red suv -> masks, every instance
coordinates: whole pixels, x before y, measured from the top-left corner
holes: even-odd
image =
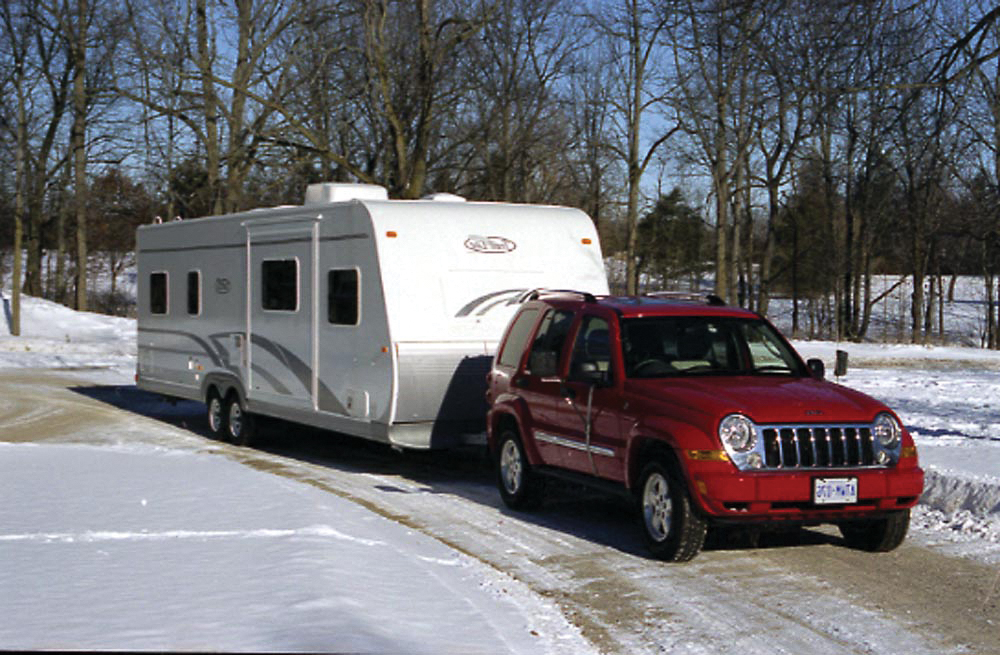
[[[510,322],[488,378],[488,433],[500,494],[509,507],[522,510],[540,504],[546,477],[564,478],[626,493],[636,500],[649,547],[656,558],[687,561],[701,550],[708,526],[728,524],[837,524],[848,545],[871,551],[892,551],[906,538],[910,511],[922,492],[923,479],[914,442],[891,409],[868,396],[824,380],[821,360],[803,361],[781,334],[758,314],[725,305],[715,297],[697,300],[662,297],[601,297],[575,292],[535,292]]]

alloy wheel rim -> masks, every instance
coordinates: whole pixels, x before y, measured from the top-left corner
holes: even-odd
[[[658,542],[664,541],[669,534],[672,517],[672,504],[670,498],[669,486],[665,477],[658,472],[654,472],[647,479],[643,494],[643,514],[646,527],[648,532],[653,539]]]
[[[242,412],[238,403],[234,402],[230,407],[229,418],[229,424],[230,432],[233,437],[239,437],[242,431]]]
[[[508,493],[513,494],[517,492],[521,485],[522,465],[520,453],[514,441],[510,440],[504,444],[501,456],[501,473],[504,486]]]
[[[213,432],[217,432],[221,429],[222,419],[222,408],[220,400],[217,398],[211,398],[209,409],[209,418],[210,428]]]

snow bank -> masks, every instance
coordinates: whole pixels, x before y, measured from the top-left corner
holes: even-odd
[[[48,300],[21,295],[21,337],[10,337],[10,318],[6,310],[0,320],[0,368],[59,368],[134,367],[136,352],[136,324],[134,319],[107,316],[86,312],[78,312]],[[9,295],[0,294],[0,305],[8,307]]]

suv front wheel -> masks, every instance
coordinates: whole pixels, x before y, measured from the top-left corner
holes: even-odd
[[[681,562],[690,560],[698,554],[703,546],[708,524],[693,510],[687,491],[674,466],[662,460],[653,460],[645,466],[640,476],[638,491],[639,510],[647,545],[654,556],[661,560]]]
[[[893,512],[884,518],[842,522],[839,527],[846,543],[850,547],[871,552],[889,552],[900,546],[906,537],[910,520],[910,509]]]
[[[531,509],[540,505],[542,497],[542,483],[531,467],[525,455],[522,443],[516,431],[506,427],[501,433],[498,445],[496,467],[498,488],[504,504],[513,509]]]

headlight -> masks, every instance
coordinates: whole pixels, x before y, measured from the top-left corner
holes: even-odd
[[[742,414],[731,414],[722,419],[718,428],[719,437],[724,447],[731,452],[744,453],[753,449],[756,444],[756,433],[753,422]]]
[[[877,441],[883,448],[894,449],[899,446],[901,435],[901,427],[897,420],[889,413],[880,413],[875,419],[873,423],[873,435]]]

